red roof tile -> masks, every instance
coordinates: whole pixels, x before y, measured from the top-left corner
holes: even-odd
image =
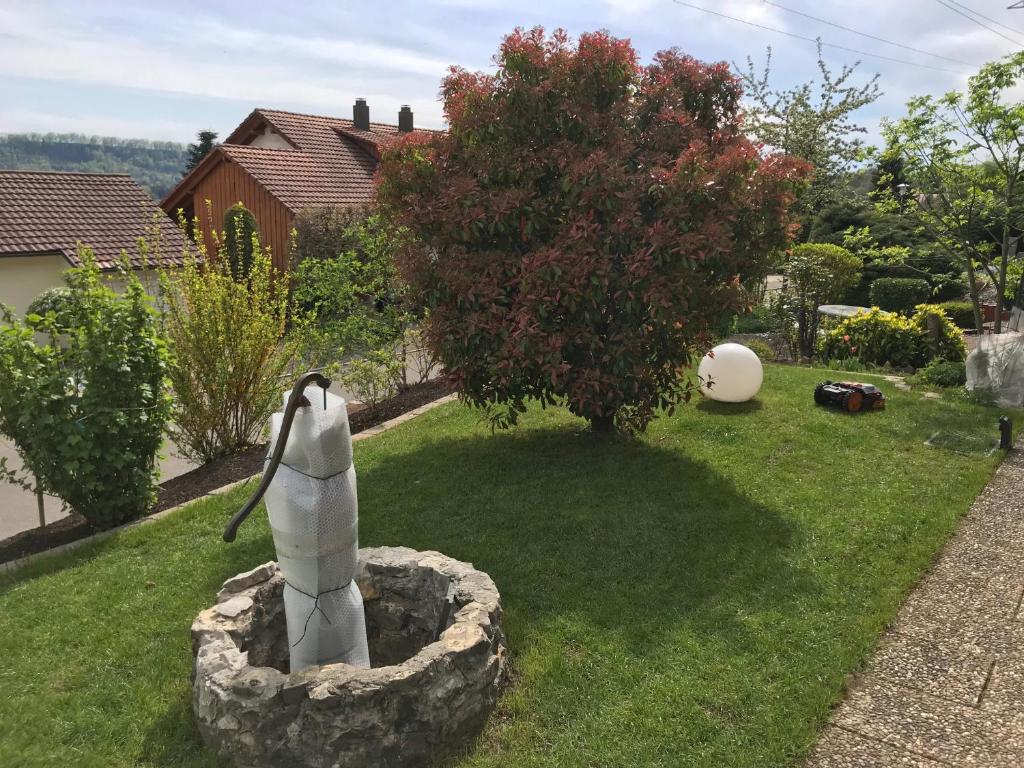
[[[123,251],[127,253],[135,267],[141,267],[136,245],[139,238],[159,234],[161,245],[161,263],[180,266],[185,239],[177,226],[128,175],[0,170],[0,255],[60,253],[73,265],[78,266],[77,247],[79,243],[91,247],[101,269],[115,269]]]
[[[305,208],[328,205],[359,205],[371,202],[373,195],[373,176],[377,163],[377,149],[398,140],[402,135],[394,125],[371,123],[369,131],[355,129],[352,120],[258,108],[227,138],[221,149],[255,178],[289,209],[296,213]],[[254,128],[261,123],[266,123],[296,149],[260,148],[245,146]]]

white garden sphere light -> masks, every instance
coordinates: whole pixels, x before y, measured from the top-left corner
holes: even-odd
[[[758,393],[763,381],[763,367],[757,355],[746,346],[736,343],[724,343],[713,348],[700,362],[698,372],[701,382],[701,390],[704,395],[716,401],[738,403],[748,401]]]

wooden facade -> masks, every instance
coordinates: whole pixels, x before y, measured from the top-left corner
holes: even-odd
[[[222,232],[224,215],[228,208],[240,202],[254,215],[263,245],[269,247],[275,267],[283,272],[289,270],[291,232],[295,217],[283,204],[269,193],[254,177],[223,152],[220,157],[181,199],[164,201],[165,210],[169,205],[183,210],[187,219],[191,220],[197,216],[208,253],[214,253],[213,231]]]

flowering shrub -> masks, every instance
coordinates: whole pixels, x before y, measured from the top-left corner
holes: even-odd
[[[200,240],[201,261],[186,252],[183,267],[164,271],[160,276],[164,304],[163,325],[174,357],[168,370],[175,396],[173,439],[183,455],[205,463],[257,443],[271,413],[280,405],[280,391],[289,384],[284,378],[299,361],[308,325],[301,317],[295,317],[289,330],[288,278],[275,272],[268,250],[259,248],[252,255],[246,282],[236,282],[231,261],[223,251],[217,258],[209,259]]]
[[[774,154],[762,155],[744,134],[740,86],[725,63],[707,65],[673,50],[659,53],[652,64],[641,68],[631,44],[603,33],[583,34],[574,45],[562,30],[548,38],[540,28],[509,34],[500,47],[495,75],[453,69],[441,86],[449,132],[425,136],[413,134],[382,154],[377,196],[390,217],[426,247],[408,247],[400,263],[417,299],[429,312],[428,341],[468,402],[490,409],[495,426],[513,425],[528,399],[563,403],[599,431],[643,429],[659,408],[670,408],[688,398],[692,385],[687,372],[695,347],[707,341],[709,324],[744,304],[740,278],[756,273],[763,258],[789,244],[788,207],[808,172],[804,162]]]
[[[822,345],[822,354],[826,359],[839,360],[854,358],[866,363],[903,368],[919,368],[934,359],[963,360],[967,352],[962,334],[937,305],[919,305],[914,316],[909,318],[899,314],[884,312],[876,307],[867,312],[862,312],[841,322],[825,336]]]
[[[158,474],[157,455],[171,408],[166,383],[167,349],[146,293],[134,273],[126,270],[124,294],[118,294],[106,285],[89,250],[79,253],[83,266],[65,273],[66,290],[50,292],[33,306],[45,314],[30,313],[21,322],[5,307],[0,328],[0,433],[12,439],[25,466],[33,473],[41,489],[56,496],[96,528],[108,528],[146,513],[155,499]],[[7,478],[24,485],[27,479],[10,474]]]

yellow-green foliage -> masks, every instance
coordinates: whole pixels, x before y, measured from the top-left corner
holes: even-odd
[[[961,332],[949,319],[939,305],[917,305],[915,314],[909,318],[898,314],[885,312],[876,307],[846,319],[826,334],[822,347],[823,355],[830,359],[844,359],[855,358],[866,363],[904,368],[919,368],[933,359],[963,360],[966,355],[966,346]],[[929,330],[929,316],[935,316],[937,324],[937,337],[933,339]]]
[[[216,258],[209,258],[200,242],[201,260],[187,254],[183,268],[165,271],[161,277],[165,332],[175,359],[168,370],[175,396],[173,439],[184,456],[205,462],[257,443],[271,413],[278,406],[286,372],[299,360],[301,322],[288,332],[288,279],[274,270],[268,249],[258,249],[253,255],[247,283],[235,281],[223,248]]]
[[[965,360],[967,352],[966,344],[961,330],[946,313],[940,304],[918,304],[912,319],[913,324],[923,335],[924,344],[928,354],[928,359],[925,363],[933,359],[938,359],[954,361]],[[930,315],[935,317],[937,336],[933,339],[928,327],[928,319]]]

